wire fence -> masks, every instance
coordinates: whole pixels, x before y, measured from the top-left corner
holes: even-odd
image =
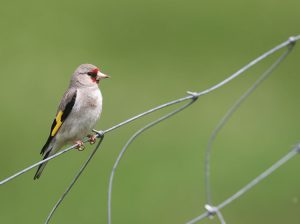
[[[195,223],[208,217],[216,216],[221,223],[226,223],[224,218],[220,210],[240,197],[292,158],[300,152],[300,144],[296,145],[292,150],[276,162],[270,167],[234,194],[224,201],[215,206],[213,205],[210,179],[211,175],[210,169],[212,146],[219,132],[242,103],[272,72],[290,53],[294,47],[296,42],[300,39],[300,35],[291,37],[286,41],[276,46],[252,61],[238,71],[219,83],[203,91],[197,92],[187,92],[188,95],[183,97],[158,106],[135,116],[124,121],[103,131],[93,130],[98,138],[100,139],[69,185],[66,190],[61,196],[50,212],[45,221],[46,224],[50,222],[57,209],[73,187],[97,151],[100,147],[105,135],[123,126],[140,118],[162,109],[185,102],[184,104],[156,120],[149,123],[132,135],[121,150],[113,166],[109,180],[108,191],[108,200],[107,204],[108,212],[108,224],[111,224],[112,220],[112,193],[114,176],[118,166],[126,151],[133,141],[143,133],[152,127],[180,112],[187,108],[197,101],[197,99],[223,86],[242,74],[249,69],[266,58],[285,47],[287,48],[278,58],[256,81],[232,106],[218,124],[212,133],[208,141],[205,156],[205,180],[206,202],[204,206],[205,210],[202,214],[186,222],[188,224]],[[65,149],[10,176],[0,182],[0,186],[25,173],[41,164],[53,159],[74,149],[78,145],[73,145]],[[88,142],[85,138],[83,142]]]

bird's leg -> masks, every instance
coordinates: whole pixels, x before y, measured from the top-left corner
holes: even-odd
[[[92,134],[90,134],[86,136],[89,138],[89,141],[91,145],[95,143],[96,142],[97,136]]]
[[[82,141],[80,140],[76,141],[75,140],[75,144],[78,146],[74,147],[79,150],[77,151],[81,151],[85,149],[85,147]]]

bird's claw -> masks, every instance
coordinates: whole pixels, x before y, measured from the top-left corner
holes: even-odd
[[[90,134],[87,136],[89,139],[89,141],[91,145],[95,143],[97,138],[97,136],[92,134]]]
[[[75,144],[78,146],[74,147],[79,151],[83,151],[85,148],[85,147],[82,141],[75,141]]]

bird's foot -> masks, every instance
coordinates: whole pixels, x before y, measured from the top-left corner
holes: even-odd
[[[83,151],[85,148],[84,143],[80,140],[76,141],[75,140],[75,144],[78,146],[74,147],[79,151]]]
[[[89,138],[89,141],[91,145],[95,143],[96,142],[97,136],[92,134],[90,134],[86,136]]]

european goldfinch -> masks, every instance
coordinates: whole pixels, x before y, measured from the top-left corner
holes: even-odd
[[[91,143],[94,143],[96,138],[95,135],[87,135],[91,130],[100,116],[102,109],[102,95],[98,86],[100,80],[110,77],[108,75],[101,73],[97,67],[91,64],[82,64],[74,72],[70,82],[69,87],[63,96],[58,108],[55,119],[52,124],[49,136],[40,153],[44,155],[43,160],[54,154],[66,144],[71,143],[77,144],[79,148],[84,147],[82,140],[85,136],[89,137]],[[47,162],[40,165],[33,179],[38,179],[46,165]]]

